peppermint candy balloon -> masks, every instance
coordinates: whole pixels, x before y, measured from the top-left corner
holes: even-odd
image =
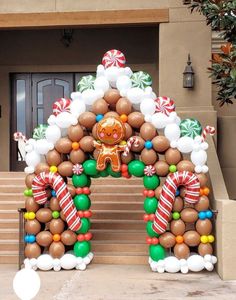
[[[133,73],[131,77],[132,87],[137,87],[142,89],[146,89],[145,88],[152,85],[152,80],[151,76],[147,73],[142,71],[138,71],[138,72]]]
[[[175,111],[175,105],[173,99],[172,99],[168,97],[158,97],[156,100],[155,98],[156,108],[155,112],[158,113],[162,113],[166,115],[168,117],[171,112]]]
[[[46,137],[46,130],[48,126],[49,125],[45,125],[41,124],[39,126],[34,129],[33,134],[33,139],[38,140],[47,138]]]
[[[74,174],[78,175],[82,174],[84,169],[83,168],[82,164],[77,164],[73,165],[73,166],[72,170]]]
[[[70,112],[70,108],[71,100],[69,100],[71,99],[62,98],[58,99],[55,103],[54,101],[53,108],[53,114],[56,116],[62,112]]]
[[[183,136],[187,136],[192,138],[193,140],[196,136],[200,136],[202,132],[202,128],[200,123],[198,120],[190,118],[189,118],[181,121],[180,125],[179,125],[181,133],[181,137]]]
[[[77,87],[77,91],[81,92],[81,93],[86,90],[89,89],[94,89],[94,87],[95,77],[91,75],[86,75],[88,76],[83,76],[79,82],[78,81]]]
[[[144,170],[144,174],[147,176],[152,176],[156,173],[156,169],[155,168],[153,165],[147,165]]]
[[[113,66],[122,68],[123,67],[125,66],[126,60],[124,55],[121,51],[114,49],[112,50],[110,50],[105,53],[102,60],[102,63],[105,68],[108,68]]]

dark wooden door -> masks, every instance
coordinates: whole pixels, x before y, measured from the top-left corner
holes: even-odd
[[[47,119],[52,113],[52,106],[56,99],[63,97],[67,98],[75,88],[75,74],[71,73],[48,73],[43,74],[11,74],[12,95],[11,116],[11,128],[10,167],[11,171],[23,171],[25,166],[24,157],[20,144],[12,140],[13,132],[21,131],[27,138],[32,137],[33,129],[40,124],[47,124]]]

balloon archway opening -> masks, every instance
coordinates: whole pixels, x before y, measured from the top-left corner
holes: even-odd
[[[208,198],[209,190],[207,186],[207,151],[208,145],[205,140],[207,134],[214,134],[214,128],[209,126],[202,129],[201,124],[195,119],[180,119],[175,111],[174,101],[167,97],[157,97],[151,88],[152,80],[150,75],[142,71],[133,73],[131,69],[125,66],[125,56],[117,49],[106,52],[102,61],[103,65],[98,65],[96,77],[89,75],[82,78],[78,84],[78,91],[71,94],[72,100],[63,98],[57,100],[53,105],[53,113],[48,120],[48,125],[40,125],[34,130],[33,139],[27,140],[23,134],[18,133],[14,136],[16,140],[24,139],[26,155],[26,189],[24,193],[26,197],[25,251],[26,263],[36,269],[48,270],[73,269],[85,270],[92,259],[90,224],[91,211],[90,190],[91,178],[108,177],[140,177],[143,181],[144,209],[145,213],[143,218],[146,223],[147,236],[146,241],[149,246],[149,263],[152,270],[158,272],[182,272],[207,270],[211,271],[216,261],[213,251],[212,219],[213,215]],[[72,178],[72,184],[68,182],[68,178]]]

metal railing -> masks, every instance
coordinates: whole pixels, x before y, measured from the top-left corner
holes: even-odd
[[[25,223],[24,214],[26,211],[26,209],[24,208],[18,208],[19,218],[19,246],[18,263],[18,269],[20,270],[22,267],[25,256],[24,257],[25,240],[24,242],[25,230]]]

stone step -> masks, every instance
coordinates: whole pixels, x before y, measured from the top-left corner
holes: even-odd
[[[93,201],[91,205],[91,210],[123,210],[127,211],[132,210],[140,210],[140,212],[143,208],[143,202],[138,201],[136,202],[131,202],[131,203],[127,201],[128,202],[112,201]],[[0,206],[1,208],[1,204],[0,202]]]
[[[13,179],[18,178],[24,179],[26,175],[24,172],[0,172],[0,178],[9,178]]]
[[[17,227],[17,229],[15,228],[0,228],[0,240],[18,240],[19,238],[19,231]]]
[[[18,262],[18,251],[12,250],[13,251],[8,250],[10,251],[0,251],[0,264],[17,264]]]
[[[12,181],[11,180],[11,184],[7,185],[9,184],[2,184],[0,181],[0,193],[8,193],[10,192],[19,193],[23,194],[23,190],[24,191],[26,187],[23,185],[18,185],[20,184],[14,185],[12,185]]]
[[[1,208],[0,213],[0,219],[18,219],[19,215],[18,211],[16,210],[5,210],[7,209],[3,210]]]
[[[148,251],[148,247],[146,243],[130,243],[119,241],[114,240],[108,241],[93,241],[92,239],[91,243],[92,247],[92,252],[103,252],[116,253],[120,255],[124,252],[128,253],[131,252],[141,254],[146,254],[147,256]]]
[[[25,201],[11,200],[3,200],[1,201],[0,202],[0,210],[17,210],[19,208],[24,208],[25,204]]]
[[[144,196],[140,193],[131,193],[133,194],[120,193],[116,195],[117,194],[107,193],[92,193],[90,196],[90,198],[92,202],[101,201],[110,201],[129,202],[142,202],[142,204],[144,200]]]
[[[0,229],[5,228],[13,228],[18,229],[19,227],[19,222],[18,218],[16,219],[0,219]]]
[[[137,242],[144,241],[147,235],[144,228],[142,229],[144,230],[127,230],[129,231],[123,230],[110,230],[96,229],[92,229],[91,232],[93,235],[93,241],[104,240],[108,241],[113,240],[130,241],[134,242],[133,241]]]
[[[128,179],[127,179],[123,177],[117,178],[111,177],[108,177],[104,178],[92,178],[92,186],[93,184],[100,185],[104,185],[106,186],[107,184],[114,185],[127,185],[131,186],[136,185],[143,185],[143,179],[141,178],[136,177],[132,177]]]
[[[143,218],[143,211],[141,210],[131,210],[127,211],[121,210],[93,210],[93,214],[92,218],[104,220],[108,219],[121,220],[142,220]]]
[[[25,195],[24,197],[23,193],[18,193],[11,192],[7,193],[0,193],[0,204],[2,200],[3,201],[20,201],[18,202],[22,201],[21,202],[25,200]]]
[[[120,254],[122,255],[117,255],[109,253],[101,253],[97,252],[95,253],[94,254],[93,263],[102,264],[120,264],[133,265],[131,264],[138,265],[144,265],[148,264],[148,257],[146,253],[142,254],[132,253],[133,252],[125,253]]]
[[[0,251],[19,251],[19,244],[18,240],[1,240],[0,238]]]
[[[143,189],[144,189],[142,185],[111,185],[109,181],[107,185],[97,185],[96,183],[92,184],[90,188],[92,193],[106,193],[117,194],[122,193],[131,194],[139,192],[142,193]]]
[[[104,220],[92,219],[91,222],[91,229],[110,230],[141,230],[145,229],[145,222],[142,220],[120,220],[108,219]]]

